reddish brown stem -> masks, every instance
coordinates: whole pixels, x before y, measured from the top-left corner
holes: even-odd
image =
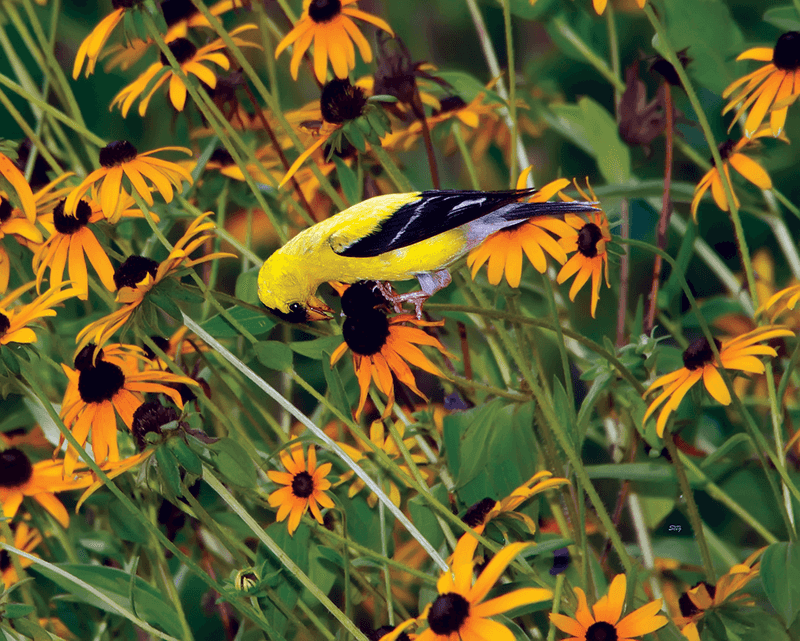
[[[670,195],[673,158],[673,110],[671,94],[671,87],[667,81],[663,82],[664,91],[664,102],[666,122],[665,129],[666,142],[664,188],[662,198],[662,206],[657,231],[657,247],[662,250],[666,248],[668,226],[672,208]],[[657,306],[657,298],[662,266],[662,260],[660,256],[655,257],[653,274],[647,312],[643,329],[646,334],[650,333],[654,325]]]
[[[437,164],[430,131],[424,111],[418,88],[415,82],[414,87],[414,93],[412,107],[415,115],[421,124],[424,143],[428,159],[432,182],[434,189],[440,189],[440,183]]]

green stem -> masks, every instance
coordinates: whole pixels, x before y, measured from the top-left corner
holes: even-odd
[[[408,179],[399,169],[395,163],[386,151],[381,145],[371,145],[371,149],[381,165],[397,188],[400,192],[405,193],[414,191],[413,187]]]
[[[451,131],[463,160],[469,176],[472,189],[476,190],[480,190],[480,184],[476,170],[470,154],[465,143],[458,120],[454,120],[451,127]]]
[[[575,411],[575,400],[571,374],[567,352],[555,298],[551,282],[547,274],[542,274],[542,279],[548,302],[553,319],[553,327],[556,332],[559,351],[564,379],[564,386],[566,390],[569,402],[570,412]]]
[[[618,34],[617,36],[615,17],[615,12],[613,6],[613,2],[609,2],[606,7],[606,19],[609,44],[609,54],[611,61],[611,68],[612,72],[617,79],[622,77],[620,60]],[[622,91],[618,85],[614,82],[615,106],[619,106]]]
[[[671,434],[665,434],[663,440],[668,451],[678,479],[680,489],[687,507],[688,515],[700,553],[707,581],[711,584],[716,584],[716,576],[699,512],[684,468]]]
[[[518,172],[517,165],[517,159],[515,151],[520,142],[519,137],[517,117],[516,92],[516,75],[510,5],[510,0],[501,0],[503,12],[504,24],[506,43],[506,53],[508,69],[509,93],[509,103],[508,108],[511,121],[511,139],[510,160],[509,164],[510,168],[510,188],[514,188],[516,183],[516,177]]]
[[[556,17],[552,22],[560,35],[570,42],[584,57],[612,86],[616,92],[624,92],[626,86],[619,75],[614,72],[602,58],[591,49],[569,25],[560,17]]]

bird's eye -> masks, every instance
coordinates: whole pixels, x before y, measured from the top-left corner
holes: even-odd
[[[304,310],[303,306],[299,303],[295,302],[295,303],[290,304],[289,309],[290,313],[296,314],[304,311]]]

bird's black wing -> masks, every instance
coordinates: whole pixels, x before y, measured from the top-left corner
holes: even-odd
[[[535,193],[535,189],[514,190],[486,192],[465,190],[433,190],[421,192],[419,200],[402,206],[387,219],[381,225],[374,233],[356,241],[338,252],[341,256],[363,258],[374,257],[386,252],[406,247],[475,220],[508,204],[530,196]]]

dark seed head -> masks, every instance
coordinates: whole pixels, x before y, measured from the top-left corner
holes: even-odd
[[[112,5],[114,9],[120,9],[118,8],[128,9],[132,8],[140,4],[142,0],[112,0]]]
[[[456,95],[448,96],[440,100],[440,109],[436,113],[440,114],[458,110],[466,106],[467,103],[460,97]]]
[[[0,572],[4,572],[11,567],[11,560],[10,555],[5,549],[0,552]]]
[[[86,403],[100,403],[104,401],[111,400],[114,396],[125,384],[125,377],[121,368],[114,364],[103,360],[98,356],[93,365],[80,370],[78,389],[82,400]]]
[[[236,164],[228,150],[222,147],[217,147],[213,152],[209,160],[211,162],[217,163],[224,167]]]
[[[61,200],[56,206],[53,211],[53,223],[55,228],[59,233],[70,235],[75,233],[88,224],[89,219],[91,216],[91,207],[86,201],[80,200],[76,207],[76,216],[65,215],[64,208],[65,200]]]
[[[13,207],[8,199],[0,196],[0,223],[4,223],[9,220],[13,211]]]
[[[375,281],[362,281],[349,287],[341,297],[342,311],[346,316],[356,316],[365,311],[374,310],[374,308],[386,302],[380,294],[375,291]]]
[[[669,62],[659,55],[657,55],[650,66],[650,70],[657,73],[663,77],[667,83],[673,86],[680,86],[681,82],[675,67]],[[687,54],[688,47],[676,53],[678,59],[684,70],[692,60]]]
[[[6,334],[10,327],[10,321],[8,317],[0,311],[0,338]]]
[[[128,141],[123,140],[121,141],[114,141],[110,143],[100,151],[99,156],[100,163],[103,167],[110,168],[117,166],[130,161],[136,158],[138,154],[138,150]]]
[[[396,627],[387,625],[379,628],[370,633],[367,633],[367,637],[372,641],[380,641],[381,638],[386,635],[393,631]],[[403,632],[397,637],[397,641],[410,641],[410,638],[407,633]]]
[[[780,36],[774,48],[772,63],[779,69],[785,71],[793,71],[800,67],[800,32],[795,31],[791,31]]]
[[[609,623],[602,621],[593,624],[587,629],[585,637],[586,641],[617,641],[618,637],[616,627]]]
[[[137,255],[131,255],[116,269],[113,278],[117,289],[124,287],[130,287],[135,288],[149,273],[154,280],[155,279],[159,263],[151,259]]]
[[[314,484],[312,476],[306,471],[302,471],[294,475],[291,485],[293,496],[300,498],[308,498],[314,491]]]
[[[317,24],[328,22],[340,14],[342,7],[340,0],[312,0],[308,9],[309,17]]]
[[[588,258],[594,258],[598,255],[597,246],[598,242],[604,238],[601,230],[595,223],[588,223],[581,228],[578,234],[578,241],[577,239],[578,250],[582,255]]]
[[[721,143],[718,147],[719,153],[722,161],[725,162],[729,159],[733,152],[737,143],[733,140],[729,139]],[[715,164],[712,156],[711,163]]]
[[[390,332],[388,319],[382,311],[372,309],[363,311],[356,316],[348,316],[343,325],[343,337],[348,346],[354,353],[365,356],[370,356],[379,352],[385,344]]]
[[[455,593],[449,593],[438,596],[430,608],[427,619],[431,630],[438,635],[451,635],[459,630],[469,614],[469,604],[465,598],[459,594]]]
[[[154,335],[150,337],[152,341],[156,344],[156,346],[164,352],[169,354],[170,344],[169,340],[161,336]],[[156,354],[148,345],[144,345],[143,349],[147,358],[152,360],[156,358]]]
[[[185,38],[177,38],[168,44],[169,49],[180,65],[191,59],[197,53],[197,48],[192,42]],[[169,62],[163,52],[160,55],[162,65],[169,66]]]
[[[473,528],[483,524],[485,516],[492,510],[496,503],[494,499],[487,497],[469,507],[462,519],[464,523]]]
[[[712,349],[706,338],[702,337],[692,342],[689,346],[683,353],[683,360],[685,368],[689,370],[695,370],[713,362],[714,356]],[[714,339],[718,351],[721,350],[721,341]]]
[[[146,448],[147,444],[146,434],[153,433],[160,435],[162,426],[173,421],[177,421],[179,417],[177,411],[173,408],[164,406],[157,402],[149,402],[141,404],[134,413],[131,431],[141,452]]]
[[[0,452],[0,487],[5,488],[13,488],[22,486],[29,481],[33,473],[33,466],[25,453],[16,448],[10,448]]]
[[[566,570],[570,563],[570,556],[568,548],[561,548],[553,551],[554,557],[553,564],[548,573],[552,576],[556,576]]]
[[[165,0],[161,4],[161,8],[166,24],[170,27],[174,25],[182,20],[187,19],[199,11],[190,0]]]
[[[322,91],[320,102],[321,113],[325,121],[335,124],[340,124],[359,117],[367,101],[363,90],[351,84],[349,79],[335,79],[325,85]]]

